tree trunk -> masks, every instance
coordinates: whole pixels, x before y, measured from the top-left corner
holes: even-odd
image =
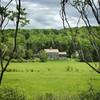
[[[1,70],[0,77],[0,85],[1,85],[3,77],[4,72],[2,71]]]

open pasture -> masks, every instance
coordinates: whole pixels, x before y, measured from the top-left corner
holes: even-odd
[[[51,93],[60,95],[67,94],[78,94],[79,92],[88,90],[89,86],[89,84],[90,82],[95,90],[96,90],[100,89],[100,75],[95,72],[87,65],[85,63],[68,60],[69,61],[66,60],[62,61],[48,61],[44,63],[36,62],[18,63],[11,63],[8,68],[7,71],[4,76],[3,80],[2,87],[6,87],[5,86],[17,88],[23,90],[28,97],[33,97],[31,96],[36,95],[44,93]]]

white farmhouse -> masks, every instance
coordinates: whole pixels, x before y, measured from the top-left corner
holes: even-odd
[[[44,50],[46,53],[48,57],[48,59],[53,60],[55,60],[61,58],[65,58],[67,54],[65,53],[67,52],[59,52],[59,50],[58,49],[54,49],[50,48],[52,49],[44,49]]]
[[[43,50],[47,53],[48,59],[54,60],[59,58],[59,50],[57,49],[45,49]]]

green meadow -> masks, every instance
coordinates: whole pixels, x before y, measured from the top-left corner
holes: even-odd
[[[89,89],[89,85],[91,82],[91,84],[95,90],[99,90],[100,88],[100,75],[95,72],[86,64],[82,62],[78,62],[70,60],[63,60],[59,61],[48,61],[44,63],[38,62],[34,62],[16,63],[10,63],[9,67],[8,67],[7,71],[4,75],[3,81],[2,83],[2,87],[11,87],[23,90],[25,94],[26,94],[28,98],[31,98],[32,96],[41,94],[46,93],[51,93],[59,95],[70,94],[77,94],[83,91],[85,91]]]

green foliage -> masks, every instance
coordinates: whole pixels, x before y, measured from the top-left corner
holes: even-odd
[[[41,62],[46,62],[47,60],[47,55],[45,51],[43,50],[42,49],[39,53],[39,57]]]
[[[95,90],[90,88],[88,91],[83,92],[79,95],[80,99],[81,100],[100,100],[100,91],[95,91]]]
[[[30,30],[20,29],[19,32],[17,39],[17,50],[16,55],[19,57],[15,57],[13,58],[20,59],[18,58],[29,59],[34,59],[34,55],[38,54],[42,49],[51,48],[49,47],[55,48],[60,50],[58,51],[63,51],[67,52],[67,57],[71,58],[75,53],[76,52],[75,49],[80,50],[82,48],[85,55],[85,58],[89,61],[91,61],[90,56],[92,57],[94,61],[98,61],[98,58],[95,50],[91,44],[90,38],[91,39],[88,35],[88,33],[85,27],[81,27],[78,31],[79,31],[79,34],[77,34],[75,39],[76,39],[77,48],[75,47],[74,46],[72,40],[72,35],[69,30],[70,29],[64,30],[47,29],[32,29]],[[7,56],[9,56],[9,51],[10,53],[13,47],[13,43],[14,35],[12,34],[13,30],[9,29],[5,30],[4,33],[6,33],[3,40],[5,42],[2,44],[5,44],[7,48],[6,53]],[[99,37],[100,33],[100,29],[97,27],[93,27],[92,29],[96,34],[95,40],[97,45],[100,51],[100,41]],[[0,45],[2,42],[2,36],[0,33]],[[73,32],[75,33],[76,32],[76,28],[73,28]],[[80,57],[80,61],[83,61],[83,59],[84,58]]]
[[[7,7],[1,6],[0,7],[0,14],[2,17],[3,19],[4,17],[4,22],[6,18],[10,20],[11,21],[15,21],[16,19],[17,14],[18,16],[18,11],[9,10]],[[25,12],[25,8],[20,8],[20,22],[21,26],[24,26],[29,23],[29,20],[27,19],[26,18],[27,13]],[[18,10],[18,5],[16,9]]]
[[[40,58],[36,57],[34,58],[34,62],[40,62]]]
[[[27,59],[32,59],[33,57],[33,53],[32,49],[28,49],[30,50],[26,50],[25,53],[26,56],[24,57]]]
[[[25,95],[22,95],[24,94],[15,89],[11,88],[0,88],[0,100],[26,100],[26,99]]]

